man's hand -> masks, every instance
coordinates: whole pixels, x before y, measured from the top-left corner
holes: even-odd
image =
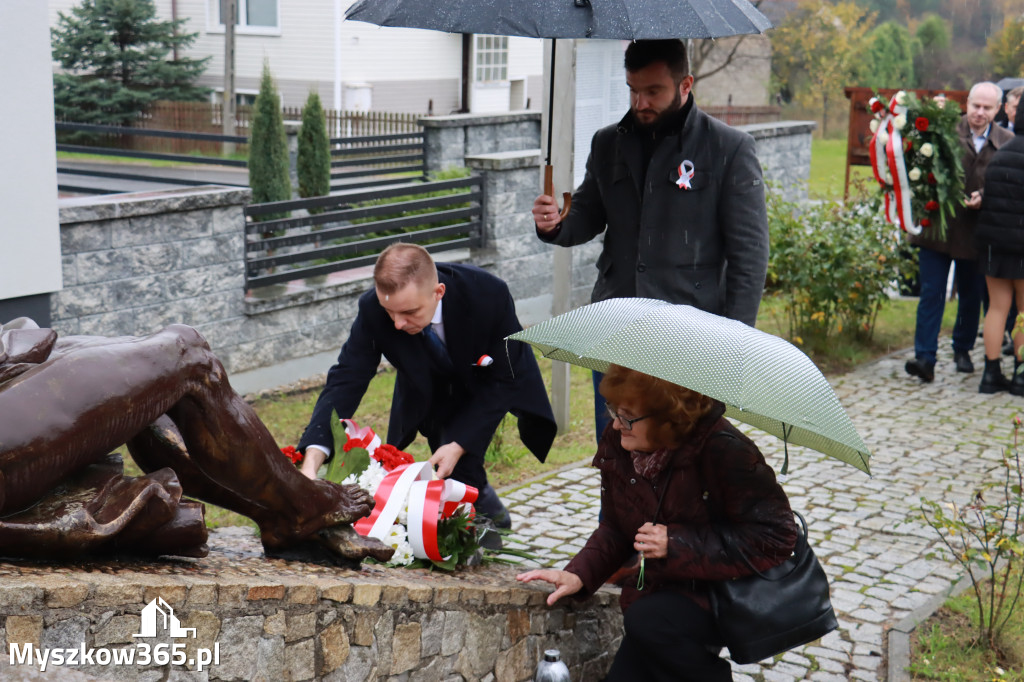
[[[546,195],[540,195],[535,201],[532,211],[534,219],[538,229],[543,233],[547,233],[556,229],[561,222],[559,209],[553,197]]]
[[[326,455],[321,449],[314,447],[307,447],[304,454],[300,470],[303,475],[312,480],[317,480],[317,472],[326,459]]]
[[[435,469],[438,477],[442,479],[448,478],[461,457],[465,454],[465,450],[456,442],[452,442],[438,448],[428,460]]]
[[[650,559],[665,558],[667,555],[667,526],[648,522],[643,525],[638,531],[635,537],[634,548],[637,552],[642,552],[645,557]]]
[[[976,190],[965,200],[965,207],[976,210],[980,209],[982,202],[982,196],[981,192]]]
[[[516,575],[516,579],[521,582],[528,582],[539,579],[552,584],[557,587],[546,599],[549,606],[554,604],[562,597],[574,594],[582,589],[583,585],[582,581],[576,574],[561,570],[553,569],[537,569]]]

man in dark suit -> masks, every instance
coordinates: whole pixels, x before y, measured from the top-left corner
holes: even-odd
[[[1002,97],[1001,89],[991,81],[974,84],[969,93],[966,112],[956,128],[961,145],[965,200],[946,224],[945,234],[940,234],[935,226],[924,228],[920,234],[909,236],[910,244],[919,247],[919,276],[921,291],[917,308],[914,345],[915,357],[905,363],[905,371],[927,383],[933,381],[950,264],[955,263],[955,277],[958,299],[957,315],[952,335],[955,371],[965,373],[974,373],[974,366],[969,354],[976,342],[985,281],[977,265],[978,256],[974,238],[974,230],[982,200],[985,171],[997,149],[1013,138],[1013,134],[993,123]]]
[[[397,242],[379,256],[374,273],[375,287],[360,298],[357,317],[321,394],[298,448],[306,453],[302,471],[312,478],[333,449],[330,423],[332,410],[341,418],[353,417],[383,355],[398,370],[386,442],[402,449],[410,444],[418,431],[425,435],[432,452],[430,460],[440,478],[452,477],[480,490],[476,508],[500,527],[510,527],[509,515],[487,480],[483,459],[491,438],[506,413],[517,415],[521,441],[543,462],[557,430],[539,368],[529,347],[521,342],[505,342],[505,337],[521,329],[509,290],[503,281],[474,266],[434,262],[423,247]]]
[[[553,197],[545,195],[536,198],[532,214],[541,240],[566,247],[584,243],[604,232],[603,250],[597,262],[598,277],[591,297],[594,302],[616,297],[648,297],[688,305],[754,325],[765,281],[769,251],[769,235],[761,167],[753,138],[712,118],[697,108],[690,93],[693,83],[684,42],[677,40],[643,40],[630,43],[625,52],[626,81],[630,91],[631,109],[619,123],[601,129],[594,135],[584,180],[574,194],[570,211],[563,221]],[[595,392],[599,439],[602,428],[603,400]]]

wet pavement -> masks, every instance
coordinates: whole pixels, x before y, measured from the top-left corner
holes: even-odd
[[[971,355],[978,370],[973,374],[956,374],[947,338],[942,340],[934,383],[928,385],[904,373],[904,362],[913,356],[911,349],[895,353],[831,381],[834,389],[872,453],[870,476],[814,451],[790,446],[790,472],[783,485],[793,505],[808,521],[811,543],[831,580],[832,600],[841,627],[820,641],[792,651],[772,662],[733,667],[736,682],[885,680],[884,637],[887,629],[950,587],[959,578],[960,566],[945,553],[937,535],[920,517],[920,499],[961,503],[971,500],[979,484],[1002,479],[1001,454],[1012,441],[1012,418],[1024,412],[1024,399],[1005,393],[984,396],[977,391],[984,359],[980,344]],[[513,514],[515,546],[531,551],[545,565],[563,567],[597,525],[599,478],[597,470],[579,465],[520,487],[499,491]],[[741,425],[760,447],[777,471],[782,461],[781,441]],[[1004,357],[1004,374],[1013,362]]]

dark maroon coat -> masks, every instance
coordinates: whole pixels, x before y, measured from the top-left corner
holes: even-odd
[[[633,543],[637,529],[650,520],[668,526],[668,557],[645,561],[645,595],[662,589],[685,593],[706,608],[706,581],[730,579],[752,573],[736,554],[728,555],[722,541],[725,537],[730,548],[739,548],[759,571],[777,565],[789,557],[796,542],[796,525],[787,497],[755,444],[722,417],[724,405],[716,403],[653,483],[635,473],[630,454],[621,447],[618,431],[606,429],[593,463],[602,472],[602,521],[582,549],[565,569],[579,576],[585,585],[581,594],[589,594],[597,589],[634,554]],[[620,603],[624,612],[639,595],[634,577],[623,587]],[[656,521],[653,517],[663,485],[668,486]]]

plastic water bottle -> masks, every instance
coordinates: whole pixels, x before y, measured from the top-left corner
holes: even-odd
[[[545,651],[544,658],[539,662],[534,680],[534,682],[570,682],[570,677],[568,668],[565,663],[560,660],[560,653],[558,649],[549,649]]]

